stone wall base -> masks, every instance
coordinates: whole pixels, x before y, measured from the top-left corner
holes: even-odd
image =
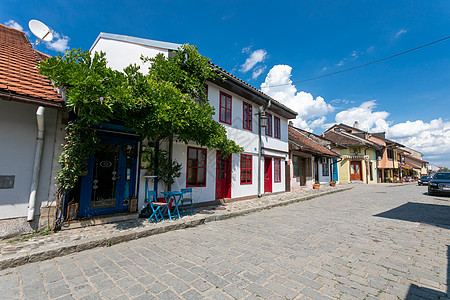
[[[45,230],[48,226],[53,227],[53,223],[55,219],[56,210],[56,206],[44,206],[46,207],[41,207],[40,212],[40,216],[36,216],[39,220],[39,224],[38,229],[41,230]]]
[[[56,206],[49,206],[47,207],[41,207],[40,211],[40,215],[36,215],[33,221],[28,222],[26,217],[20,217],[0,220],[0,239],[5,239],[23,235],[30,234],[36,231],[40,231],[45,230],[48,226],[52,227],[55,216]]]
[[[21,218],[16,218],[0,220],[0,239],[4,239],[22,235],[26,234],[33,233],[34,230],[32,226],[34,224],[27,222],[27,217],[19,217]]]

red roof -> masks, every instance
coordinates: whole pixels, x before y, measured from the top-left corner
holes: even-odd
[[[33,103],[46,106],[62,106],[63,102],[62,98],[57,92],[55,88],[50,81],[40,74],[37,69],[39,60],[48,56],[33,49],[24,32],[0,24],[0,97],[23,102]]]
[[[303,150],[311,152],[322,155],[334,157],[339,157],[340,155],[326,148],[325,147],[309,138],[300,131],[302,130],[297,130],[297,128],[288,125],[289,131],[288,130],[289,136],[289,141],[292,142],[296,145],[301,147],[301,150]]]

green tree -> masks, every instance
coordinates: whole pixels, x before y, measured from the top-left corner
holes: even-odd
[[[96,125],[101,122],[109,122],[113,120],[122,120],[127,129],[135,131],[143,137],[153,141],[174,137],[178,141],[186,142],[192,141],[200,145],[220,150],[224,155],[244,151],[233,141],[228,139],[225,128],[213,120],[214,108],[208,103],[204,89],[204,83],[219,76],[207,59],[199,54],[195,46],[183,45],[172,58],[158,55],[154,58],[141,58],[151,64],[145,76],[137,65],[130,65],[121,72],[108,68],[104,52],[91,54],[87,51],[75,50],[68,51],[64,56],[59,55],[40,62],[39,71],[53,82],[55,86],[60,87],[66,91],[66,105],[69,111],[76,115],[76,119],[68,124],[66,131],[66,144],[60,157],[61,169],[57,176],[58,182],[58,194],[60,198],[74,187],[78,179],[86,168],[86,159],[95,149],[97,142],[92,134]],[[201,99],[201,103],[196,103],[195,98]]]
[[[450,172],[450,169],[446,167],[440,167],[438,171],[439,172]]]

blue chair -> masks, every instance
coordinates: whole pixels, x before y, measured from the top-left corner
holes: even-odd
[[[182,197],[180,200],[181,214],[193,214],[193,203],[192,192],[192,188],[183,188],[185,189],[181,189]],[[190,205],[190,211],[185,213],[184,210],[184,206],[186,205]]]
[[[155,219],[156,222],[158,222],[161,220],[159,219],[164,220],[164,213],[168,213],[170,218],[170,214],[169,203],[165,202],[158,202],[157,197],[156,191],[148,191],[148,193],[149,203],[152,210],[152,214],[148,219],[149,222],[151,219]]]

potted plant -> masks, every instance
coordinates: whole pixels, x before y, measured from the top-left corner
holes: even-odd
[[[314,190],[315,189],[319,189],[320,187],[320,182],[317,180],[316,180],[313,185]]]
[[[167,151],[159,150],[158,157],[158,161],[156,164],[156,154],[154,153],[152,154],[150,167],[148,168],[149,172],[157,176],[158,180],[164,183],[167,192],[169,191],[171,186],[175,181],[175,179],[181,175],[181,171],[182,165],[175,161],[170,161],[168,155]]]
[[[336,181],[334,180],[333,179],[330,183],[330,186],[334,187],[336,185]]]

